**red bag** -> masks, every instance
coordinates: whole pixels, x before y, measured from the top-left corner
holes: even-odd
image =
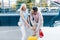
[[[39,31],[39,36],[41,39],[44,35],[41,29]]]

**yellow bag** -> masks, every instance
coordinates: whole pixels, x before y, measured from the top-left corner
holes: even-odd
[[[36,36],[30,36],[29,35],[28,40],[38,40],[38,37]]]

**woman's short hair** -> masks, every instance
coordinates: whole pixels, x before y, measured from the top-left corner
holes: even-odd
[[[23,2],[20,7],[20,11],[24,5],[26,8],[26,6],[25,2],[24,4]]]

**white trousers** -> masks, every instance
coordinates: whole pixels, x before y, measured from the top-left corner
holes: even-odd
[[[33,35],[34,31],[28,28],[24,23],[20,22],[18,22],[18,24],[20,28],[21,34],[22,32],[22,36],[21,40],[27,40],[28,37]],[[37,37],[39,35],[37,30]]]
[[[21,34],[22,32],[22,36],[21,40],[26,40],[26,32],[24,24],[22,22],[18,22],[18,24],[20,28]]]

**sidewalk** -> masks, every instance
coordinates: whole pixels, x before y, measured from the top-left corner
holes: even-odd
[[[0,40],[20,40],[21,36],[21,34],[19,28],[20,27],[0,27]]]
[[[21,40],[21,35],[22,35],[20,31],[20,28],[18,27],[7,27],[3,26],[5,27],[0,27],[0,40]],[[44,37],[43,38],[39,38],[39,40],[60,40],[60,27],[45,27],[43,28],[42,29],[43,33],[44,31]]]

